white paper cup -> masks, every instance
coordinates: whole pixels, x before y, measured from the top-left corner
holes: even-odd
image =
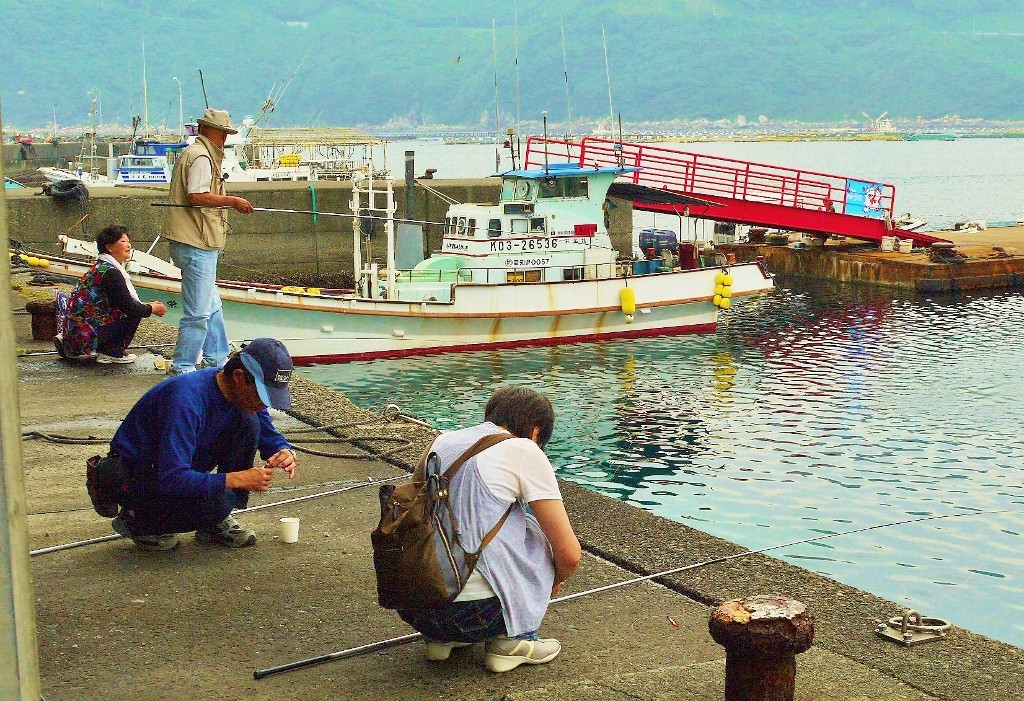
[[[283,543],[294,543],[298,541],[299,525],[300,519],[295,517],[280,518],[281,532],[280,536]]]

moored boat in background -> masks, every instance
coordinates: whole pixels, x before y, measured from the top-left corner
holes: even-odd
[[[353,269],[357,272],[357,291],[317,290],[227,281],[217,282],[230,339],[247,340],[271,332],[283,341],[298,364],[623,338],[714,331],[720,310],[728,308],[733,298],[770,291],[774,282],[759,263],[688,269],[668,268],[658,260],[624,261],[612,247],[605,222],[603,206],[607,195],[623,185],[631,198],[637,196],[637,185],[614,182],[621,176],[630,177],[635,167],[583,167],[570,163],[503,172],[500,202],[494,205],[454,204],[448,208],[441,251],[401,271],[396,267],[395,204],[390,182],[353,179],[352,213],[383,218],[388,250],[384,264],[363,261],[358,243],[354,247]],[[172,270],[137,270],[130,264],[127,268],[143,301],[164,300],[172,310],[164,320],[175,323],[181,284]],[[53,257],[48,268],[52,273],[79,276],[88,264]],[[697,200],[648,188],[647,195],[683,205]],[[72,251],[74,243],[65,239],[65,250]],[[387,204],[375,208],[382,195]],[[145,263],[141,253],[132,262]]]

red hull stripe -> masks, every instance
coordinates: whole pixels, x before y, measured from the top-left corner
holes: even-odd
[[[708,323],[675,327],[597,334],[583,334],[574,336],[500,342],[419,348],[361,353],[306,356],[293,356],[293,363],[297,365],[328,364],[346,362],[439,354],[451,352],[467,352],[535,346],[550,346],[582,342],[592,342],[624,338],[635,338],[677,335],[692,333],[702,334],[713,333],[716,328],[716,323]]]

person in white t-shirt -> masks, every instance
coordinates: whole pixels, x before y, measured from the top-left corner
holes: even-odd
[[[444,469],[475,442],[487,435],[506,431],[514,436],[481,452],[465,464],[450,485],[452,507],[460,527],[460,540],[467,551],[473,551],[512,504],[509,516],[492,541],[486,546],[476,567],[459,596],[450,604],[439,609],[398,611],[400,617],[425,636],[427,660],[446,660],[453,649],[485,641],[485,667],[494,672],[505,672],[523,664],[542,664],[553,660],[562,649],[557,639],[540,639],[537,632],[550,598],[555,598],[581,561],[581,547],[564,507],[553,468],[543,449],[554,431],[554,410],[546,396],[524,387],[507,386],[497,390],[486,405],[484,424],[439,435],[431,447]]]

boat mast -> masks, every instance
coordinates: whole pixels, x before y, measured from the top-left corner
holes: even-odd
[[[514,14],[514,50],[515,54],[514,59],[516,82],[516,132],[517,138],[521,133],[520,87],[520,76],[518,54],[518,18],[515,0],[513,0]]]
[[[498,68],[497,56],[496,31],[495,18],[492,17],[492,47],[494,71],[494,97],[495,111],[496,165],[496,171],[500,171],[500,145],[502,141],[499,112]]]
[[[565,86],[567,110],[567,136],[572,136],[572,124],[570,102],[569,82],[567,68],[567,61],[564,31],[564,19],[560,17],[561,36],[563,56],[563,70],[565,82]]]
[[[612,91],[610,77],[610,73],[605,28],[602,22],[602,37],[606,70],[606,78],[609,102],[609,131],[613,132],[615,123],[612,96]]]
[[[143,114],[144,136],[149,137],[148,108],[148,98],[147,89],[146,66],[145,42],[143,32],[142,39],[142,88]]]

